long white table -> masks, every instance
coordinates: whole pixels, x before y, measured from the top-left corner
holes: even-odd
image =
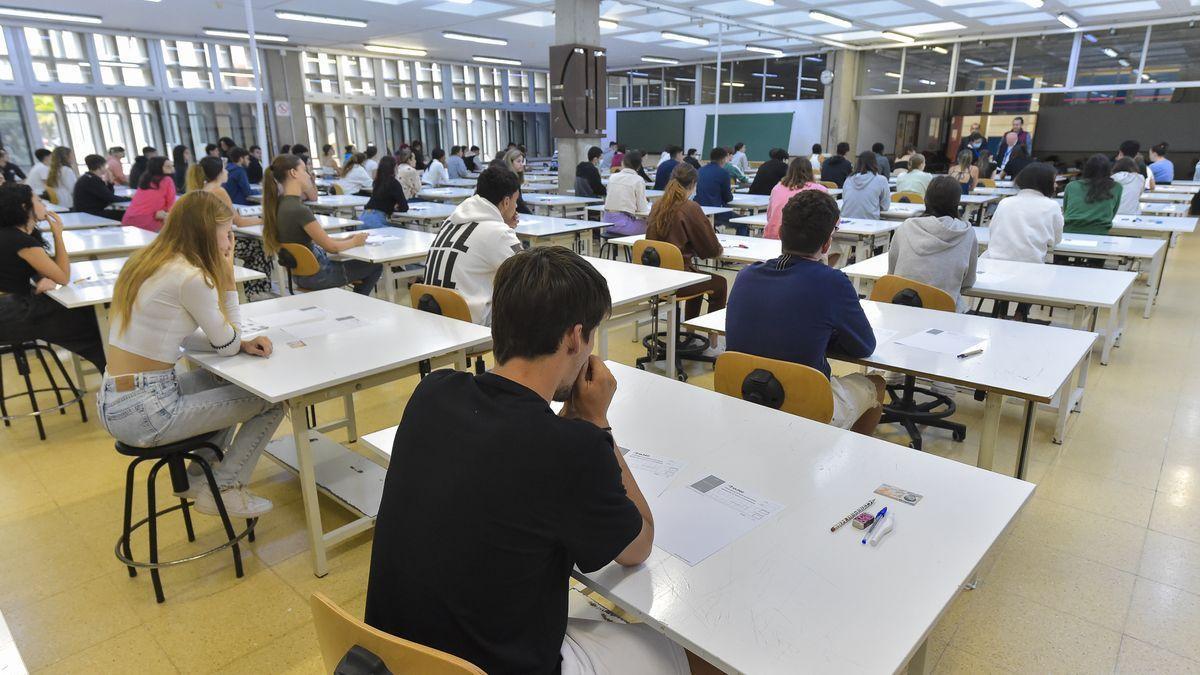
[[[391,220],[402,222],[411,222],[420,227],[431,228],[438,226],[443,222],[454,212],[456,205],[447,203],[427,201],[409,203],[407,212],[393,212]]]
[[[357,228],[363,222],[356,220],[322,214],[314,214],[315,219],[323,229],[328,232],[338,231]],[[263,226],[259,224],[241,227],[235,225],[234,232],[236,235],[240,235],[256,239],[262,239],[263,235]]]
[[[878,220],[851,218],[840,218],[834,238],[851,239],[857,244],[866,244],[869,251],[874,251],[879,237],[888,235],[898,229],[902,223],[894,219],[888,220]],[[747,225],[753,230],[764,230],[767,224],[767,217],[765,213],[754,214],[754,215],[731,218],[730,223]]]
[[[419,199],[443,202],[460,202],[472,196],[475,192],[474,187],[451,187],[423,188],[417,195],[418,200]]]
[[[71,259],[86,259],[91,260],[116,256],[126,256],[142,248],[154,240],[157,234],[144,229],[128,226],[109,226],[83,229],[64,230],[63,235],[64,245]]]
[[[362,325],[309,337],[297,342],[274,327],[265,333],[274,342],[274,354],[266,359],[243,354],[226,358],[204,349],[189,349],[185,355],[208,371],[271,402],[285,402],[291,422],[292,436],[272,442],[267,451],[299,476],[315,576],[327,574],[326,549],[372,527],[382,487],[382,472],[347,471],[352,452],[322,435],[328,430],[346,428],[352,442],[357,436],[352,399],[355,391],[384,384],[414,373],[417,362],[432,358],[462,364],[467,350],[490,342],[490,329],[339,289],[329,289],[248,304],[242,308],[243,319],[252,320],[283,311],[319,306],[331,317],[354,316]],[[359,519],[326,533],[323,526],[317,492],[319,488],[363,515]],[[341,398],[346,409],[346,417],[309,430],[305,408],[318,402]],[[338,476],[336,485],[323,479]]]
[[[727,207],[719,207],[701,206],[702,212],[711,222],[714,222],[714,216],[724,213],[731,213],[734,209]],[[585,210],[590,219],[593,215],[598,219],[602,218],[604,211],[604,207],[601,203],[596,205],[588,206]],[[635,214],[641,218],[647,218],[650,214],[646,213]]]
[[[1108,310],[1100,363],[1106,366],[1126,324],[1130,290],[1137,276],[1134,272],[1099,269],[1073,266],[1026,263],[983,258],[978,261],[976,283],[962,292],[964,296],[1069,308],[1073,310],[1072,329],[1095,330],[1100,309]],[[887,274],[888,260],[885,254],[849,265],[842,270],[854,281],[860,293],[865,295],[875,280]]]
[[[592,250],[593,231],[608,227],[608,224],[596,221],[543,216],[521,215],[516,230],[517,237],[533,246],[563,245],[585,255],[590,255]]]
[[[383,297],[392,302],[399,302],[397,285],[398,279],[414,275],[397,274],[395,267],[399,265],[424,262],[436,236],[434,233],[394,227],[385,227],[365,230],[368,234],[368,240],[366,244],[339,252],[335,257],[379,264],[383,265],[383,275],[380,281],[383,286]]]
[[[1163,188],[1143,192],[1141,196],[1141,202],[1148,202],[1183,203],[1190,203],[1195,193],[1193,192],[1184,192],[1176,190],[1164,190],[1172,186],[1163,186]]]
[[[719,260],[739,264],[746,264],[773,259],[781,255],[781,241],[758,237],[718,234],[717,239],[722,244],[723,250]],[[632,248],[636,243],[645,239],[645,235],[631,235],[608,240],[610,244]]]
[[[599,204],[603,203],[603,199],[588,197],[579,197],[572,195],[550,194],[523,194],[522,198],[529,207],[535,211],[542,209],[548,215],[553,215],[553,209],[560,209],[562,216],[567,218],[571,210],[580,210],[588,205]]]
[[[751,214],[766,210],[769,203],[769,195],[735,194],[727,206],[733,209],[741,211],[745,211]]]
[[[1160,286],[1170,248],[1174,247],[1179,234],[1194,233],[1200,218],[1188,215],[1175,216],[1167,215],[1118,215],[1113,220],[1109,233],[1115,235],[1162,238],[1169,243],[1163,254],[1163,263],[1159,270],[1159,278],[1155,287]]]
[[[89,229],[99,227],[114,227],[122,225],[120,221],[104,217],[82,212],[58,213],[63,225],[63,230]],[[49,224],[43,221],[38,223],[38,227],[44,231],[49,231]]]

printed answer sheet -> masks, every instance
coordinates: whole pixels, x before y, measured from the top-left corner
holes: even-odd
[[[283,342],[302,340],[362,326],[363,322],[355,316],[350,315],[332,318],[325,309],[314,305],[262,315],[251,319],[244,319],[242,323],[243,333],[248,336],[264,334],[270,331],[280,333]]]
[[[685,462],[669,458],[661,457],[621,446],[620,450],[638,485],[648,500],[652,500],[663,494],[677,473],[686,466]]]
[[[698,481],[670,490],[654,503],[655,545],[694,566],[764,523],[784,508],[783,504],[764,499],[743,490],[712,474]]]
[[[986,342],[985,338],[957,333],[940,329],[930,329],[913,334],[895,341],[894,343],[933,352],[955,356],[981,346]]]

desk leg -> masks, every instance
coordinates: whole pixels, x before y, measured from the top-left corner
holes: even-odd
[[[1032,437],[1036,419],[1036,402],[1027,399],[1024,403],[1024,414],[1022,435],[1020,440],[1018,460],[1016,472],[1016,477],[1023,480],[1026,475],[1029,449],[1032,443]]]
[[[323,525],[322,525],[312,449],[308,437],[305,406],[289,399],[288,412],[291,420],[293,440],[296,448],[300,487],[311,549],[314,576],[323,577],[328,573]]]
[[[384,266],[382,281],[384,285],[384,292],[383,297],[390,302],[395,303],[397,302],[396,276],[393,270],[393,263],[387,262],[382,264]]]
[[[921,645],[910,660],[907,666],[906,671],[908,675],[924,675],[926,671],[927,641],[923,641]]]
[[[1147,300],[1143,315],[1144,318],[1150,318],[1161,285],[1161,281],[1164,274],[1166,255],[1168,247],[1164,246],[1160,252],[1154,257],[1149,274],[1149,284]]]
[[[995,449],[1004,398],[1002,394],[995,392],[988,392],[985,402],[985,408],[980,440],[980,446],[977,463],[978,467],[988,470],[992,470]]]
[[[1120,346],[1120,340],[1128,326],[1128,319],[1129,309],[1133,302],[1132,286],[1121,299],[1120,304],[1120,309],[1119,330],[1115,338],[1114,343],[1116,346]]]
[[[1117,304],[1109,308],[1102,352],[1101,364],[1108,365],[1111,357],[1112,350],[1116,343],[1119,328],[1121,312],[1121,301],[1119,300]]]
[[[665,340],[666,346],[666,372],[668,377],[675,378],[678,376],[676,365],[677,332],[679,319],[677,309],[676,296],[673,292],[667,299],[668,303],[667,308],[667,335]]]
[[[1076,394],[1080,372],[1084,366],[1082,361],[1072,372],[1062,386],[1058,395],[1059,401],[1057,422],[1052,441],[1059,445],[1063,444],[1065,439],[1065,431],[1069,417],[1075,406]],[[1085,356],[1085,360],[1091,357]]]
[[[352,443],[356,442],[358,438],[357,431],[356,415],[353,400],[353,393],[347,393],[342,397],[343,401],[345,425],[347,430],[348,438],[347,442]]]

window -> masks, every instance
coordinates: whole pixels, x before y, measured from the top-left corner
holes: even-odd
[[[205,45],[197,42],[185,41],[163,40],[162,47],[168,87],[187,89],[214,89],[209,58]]]
[[[417,90],[417,98],[428,100],[443,100],[442,77],[442,70],[440,64],[421,62],[413,63],[416,70]]]
[[[1007,81],[1009,59],[1012,47],[1012,39],[997,39],[960,43],[958,70],[955,91],[983,91],[1004,88]]]
[[[664,88],[663,105],[688,105],[696,103],[695,96],[695,66],[678,66],[665,68],[663,72]],[[609,105],[614,107],[612,87],[612,79],[610,76],[609,97]]]
[[[341,57],[343,65],[342,71],[345,84],[346,94],[351,95],[372,97],[376,94],[374,60],[366,57],[348,56]]]
[[[248,46],[219,44],[215,46],[217,54],[217,64],[220,75],[222,88],[226,90],[234,90],[251,91],[255,90],[253,67],[251,60],[251,54]]]
[[[390,98],[412,98],[412,71],[407,61],[384,59],[382,63],[382,72],[384,84],[384,96]]]
[[[1139,80],[1135,72],[1139,65],[1146,32],[1145,26],[1137,28],[1113,29],[1102,32],[1088,33],[1084,35],[1081,42],[1075,82],[1076,86],[1115,84],[1131,84]]]
[[[764,67],[754,76],[762,78],[765,85],[765,95],[764,100],[769,101],[794,100],[797,98],[797,88],[800,71],[800,57],[788,57],[782,58],[766,59]]]
[[[827,68],[827,56],[823,54],[805,55],[801,62],[800,85],[800,99],[819,99],[824,97],[824,87],[819,78],[821,73]]]
[[[549,81],[548,74],[543,72],[534,72],[535,103],[549,103]]]
[[[714,104],[716,101],[716,84],[718,75],[715,63],[704,64],[701,69],[701,104]],[[729,79],[727,76],[722,78],[722,87],[725,88],[724,82]]]
[[[337,58],[332,55],[307,51],[302,53],[301,61],[305,84],[305,91],[309,93],[334,94],[341,94],[337,68]]]
[[[1150,47],[1147,53],[1142,81],[1148,83],[1190,81],[1200,80],[1200,32],[1190,24],[1170,24],[1151,27]]]
[[[626,92],[627,76],[623,73],[618,75],[609,75],[607,78],[607,91],[608,101],[607,106],[611,108],[622,107],[627,107]]]
[[[763,58],[730,62],[722,88],[729,93],[723,100],[732,103],[755,102],[761,102],[763,98],[762,77],[755,74],[763,72]]]
[[[524,71],[510,70],[508,73],[508,92],[509,102],[514,103],[528,103],[531,101],[529,88],[531,84],[528,77],[528,73]]]
[[[81,34],[62,30],[33,28],[25,27],[24,32],[31,59],[34,76],[39,82],[70,84],[90,84],[94,80],[85,42]]]
[[[70,137],[69,142],[74,152],[77,164],[81,164],[84,157],[90,154],[104,154],[103,148],[99,148],[91,123],[94,114],[90,98],[79,96],[66,96],[61,98]]]
[[[452,94],[453,101],[472,101],[475,99],[474,72],[474,68],[469,66],[452,65],[451,70]]]
[[[947,92],[949,87],[949,73],[951,62],[953,45],[941,46],[928,46],[906,48],[902,93]]]
[[[635,107],[648,106],[662,106],[662,70],[655,68],[646,68],[627,72],[630,85],[630,105]]]
[[[479,67],[479,82],[480,100],[486,102],[502,102],[502,94],[501,85],[504,71],[495,68],[487,67]]]
[[[1075,34],[1067,33],[1028,37],[1022,37],[1017,39],[1012,72],[1011,88],[1026,88],[1061,87],[1065,85]]]
[[[21,104],[18,98],[13,96],[0,96],[0,146],[8,150],[11,160],[23,165],[32,164],[32,158],[27,138],[25,120],[21,111]]]
[[[128,36],[93,34],[93,39],[103,84],[142,87],[152,86],[152,79],[146,45],[144,39]]]
[[[895,94],[899,91],[902,49],[881,49],[877,50],[860,52],[861,68],[859,84],[860,88],[860,94],[868,95],[889,94]]]
[[[7,40],[2,28],[0,28],[0,80],[8,81],[12,81],[14,78],[13,70],[8,49]],[[4,109],[5,103],[0,103],[0,110]]]
[[[66,138],[62,130],[63,126],[58,116],[58,105],[56,97],[47,95],[34,95],[33,99],[35,112],[38,124],[38,146],[51,148],[66,144]]]

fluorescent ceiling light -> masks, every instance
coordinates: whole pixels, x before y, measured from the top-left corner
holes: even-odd
[[[600,28],[607,29],[618,29],[619,25],[616,21],[609,19],[604,18],[600,18],[598,22]]]
[[[280,19],[312,23],[360,28],[364,28],[368,26],[367,21],[358,19],[327,16],[303,13],[285,10],[275,10],[275,16]]]
[[[514,59],[486,56],[475,55],[472,57],[472,61],[493,64],[517,66],[522,65],[522,61]]]
[[[413,56],[422,57],[427,55],[427,50],[416,48],[399,47],[384,45],[365,44],[364,48],[368,51],[376,53],[405,56]]]
[[[757,72],[751,74],[756,77],[767,78],[776,78],[780,75],[773,73],[764,73]]]
[[[1044,0],[1023,0],[1024,3],[1030,7],[1036,9],[1044,7]]]
[[[668,31],[661,31],[661,39],[677,41],[700,46],[707,46],[711,43],[708,39],[669,31]]]
[[[882,37],[886,38],[886,39],[902,43],[914,43],[916,38],[892,31],[882,31]]]
[[[844,28],[849,28],[853,25],[849,20],[817,10],[809,10],[809,18],[827,23]]]
[[[505,39],[488,37],[450,31],[443,31],[442,36],[448,39],[500,46],[507,46],[509,42]]]
[[[817,90],[816,88],[806,87],[801,86],[803,87],[799,88],[803,91],[812,92],[816,92]]]
[[[1111,58],[1115,58],[1118,57],[1118,52],[1111,48],[1107,47],[1103,49],[1103,53]]]
[[[1095,43],[1099,40],[1097,37],[1089,33],[1085,33],[1082,37],[1091,43]]]
[[[784,90],[785,88],[784,86],[780,85],[766,85],[765,87],[766,89],[779,90]]]
[[[656,63],[672,65],[676,65],[680,62],[678,59],[656,56],[642,56],[641,61],[649,63]]]
[[[672,79],[675,81],[684,82],[694,83],[696,79],[692,78],[673,77]]]
[[[647,77],[649,76],[645,73],[637,71],[627,71],[627,75],[634,77]]]
[[[4,7],[0,7],[0,16],[8,16],[22,18],[74,23],[93,24],[97,25],[102,23],[101,17],[96,16],[73,14],[60,12],[33,10]]]
[[[919,83],[929,86],[934,86],[938,83],[936,81],[925,79],[918,79]]]
[[[1059,22],[1070,29],[1074,29],[1078,27],[1079,23],[1073,16],[1065,12],[1059,12],[1056,17]]]
[[[894,72],[885,72],[885,76],[896,79],[898,79],[902,76],[898,73]]]
[[[448,2],[465,5],[470,4],[474,1],[472,0],[445,0]]]
[[[746,45],[745,50],[770,55],[776,57],[783,57],[784,53],[782,50],[766,47],[751,45]]]
[[[814,62],[821,62],[824,60],[823,57],[817,56],[805,56],[803,60]]]
[[[993,71],[1007,75],[1009,71],[1005,68],[997,66],[993,66],[992,69]]]
[[[944,55],[948,54],[948,50],[946,48],[939,46],[935,46],[930,49],[936,53]]]
[[[975,66],[983,66],[984,64],[983,62],[972,58],[964,58],[963,61],[968,64]]]
[[[741,82],[724,82],[723,85],[726,86],[736,88],[741,88],[745,86],[745,84]]]
[[[221,29],[207,28],[203,29],[204,34],[211,36],[229,38],[243,40],[248,40],[250,36],[247,32]],[[288,37],[282,35],[278,35],[255,32],[255,38],[257,41],[268,42],[277,42],[284,43],[289,41]]]
[[[672,92],[677,90],[675,87],[665,86],[663,87],[664,91],[672,91]]]
[[[1118,59],[1118,63],[1123,67],[1129,68],[1128,67],[1130,66],[1130,62],[1126,59],[1122,58]]]

